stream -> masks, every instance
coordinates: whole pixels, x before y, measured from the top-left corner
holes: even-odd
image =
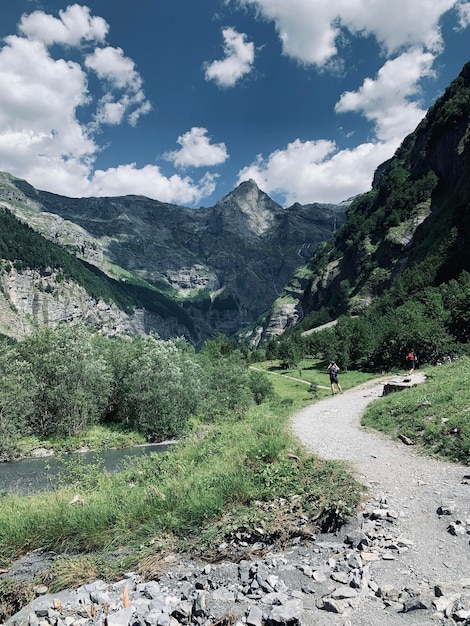
[[[33,458],[7,463],[0,463],[0,492],[5,491],[22,495],[28,495],[47,490],[52,490],[58,486],[57,478],[63,464],[54,456],[38,458]],[[172,442],[139,446],[121,449],[112,449],[99,452],[91,452],[75,453],[80,455],[80,462],[91,463],[102,462],[103,471],[114,472],[122,468],[122,461],[128,457],[139,457],[154,452],[161,453],[167,450]],[[64,455],[64,459],[69,460],[74,455]]]

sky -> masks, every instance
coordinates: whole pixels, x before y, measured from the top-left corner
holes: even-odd
[[[391,156],[470,58],[470,0],[189,0],[90,0],[76,3],[59,0],[1,0],[0,11],[0,170],[25,179],[38,189],[72,197],[142,195],[164,202],[191,207],[212,206],[244,180],[253,179],[262,190],[286,208],[294,203],[338,203],[370,189],[375,168]]]

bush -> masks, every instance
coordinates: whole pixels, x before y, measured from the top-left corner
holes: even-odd
[[[29,363],[32,372],[37,382],[34,411],[30,418],[30,425],[34,433],[41,435],[59,434],[65,436],[73,436],[100,420],[108,403],[111,379],[111,374],[102,356],[95,351],[91,333],[82,326],[63,325],[54,330],[46,328],[37,331],[17,345],[20,357]]]
[[[35,409],[35,402],[38,386],[29,363],[19,360],[15,349],[4,346],[0,356],[0,461],[11,460],[18,454],[17,443],[21,436],[28,432],[28,422]]]

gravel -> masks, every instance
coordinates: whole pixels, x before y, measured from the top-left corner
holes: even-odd
[[[416,447],[392,441],[379,433],[361,427],[360,418],[366,406],[381,396],[387,379],[373,381],[312,405],[292,417],[292,431],[308,450],[325,459],[344,460],[365,488],[363,508],[340,531],[308,541],[300,541],[281,552],[249,557],[238,565],[229,561],[205,566],[204,562],[177,560],[158,578],[166,607],[177,600],[186,604],[203,590],[207,597],[206,617],[188,616],[178,623],[190,624],[225,623],[225,612],[234,611],[246,617],[237,619],[236,626],[266,624],[274,626],[383,626],[454,625],[456,615],[460,624],[470,624],[470,472],[467,466],[444,462],[421,455]],[[57,611],[47,609],[47,619],[42,616],[45,604],[58,601],[54,596],[42,595],[7,622],[8,626],[39,623],[48,626],[60,624],[102,626],[102,607],[97,605],[95,619],[84,619],[77,599],[85,590],[63,591],[63,619],[56,618]],[[130,585],[131,602],[137,612],[145,603],[146,587],[135,574],[129,573],[123,580],[108,586],[99,581],[84,587],[94,590],[103,585],[113,611],[106,619],[108,625],[151,624],[148,614],[137,620],[123,604],[122,585]],[[43,554],[31,553],[14,565],[8,575],[26,579],[46,565]],[[366,543],[363,548],[352,544],[366,537],[381,537],[379,544]],[[424,383],[424,374],[413,374],[413,383]],[[274,586],[276,593],[266,593],[268,582]],[[177,624],[173,614],[165,618],[170,623]],[[439,609],[443,601],[453,609]],[[233,593],[242,599],[234,603]]]
[[[293,417],[292,431],[310,451],[325,459],[342,460],[349,464],[356,477],[366,488],[371,498],[384,500],[398,514],[396,524],[400,535],[412,541],[412,547],[395,561],[381,561],[373,565],[372,576],[379,585],[390,584],[397,588],[457,580],[470,576],[470,549],[469,545],[470,513],[470,479],[468,466],[423,456],[418,448],[393,441],[381,434],[361,426],[360,419],[367,405],[382,395],[386,379],[362,385],[344,393],[335,395],[306,408]],[[386,617],[383,612],[379,622],[384,625],[401,623],[418,624],[424,623],[418,614]],[[350,621],[356,626],[375,623],[370,614],[374,607],[370,607]],[[412,383],[424,383],[425,375],[421,372],[413,374]],[[450,532],[451,525],[466,531],[455,535]]]

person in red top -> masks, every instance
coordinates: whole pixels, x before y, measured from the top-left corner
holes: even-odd
[[[417,359],[416,353],[415,352],[413,348],[408,353],[406,358],[409,370],[409,375],[413,374],[416,365]]]

